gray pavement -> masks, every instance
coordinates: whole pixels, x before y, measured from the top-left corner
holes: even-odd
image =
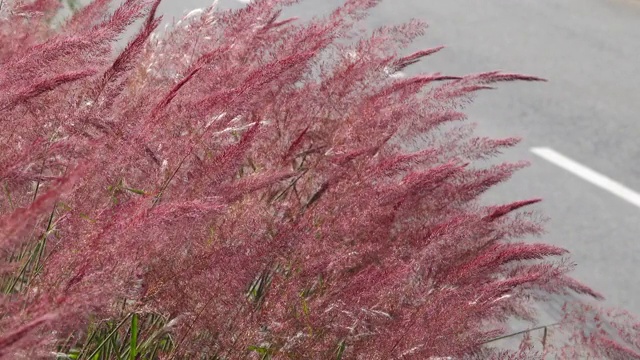
[[[379,15],[395,22],[414,15],[423,18],[432,25],[423,45],[444,44],[450,47],[421,66],[425,69],[457,74],[498,69],[533,74],[549,79],[547,84],[511,84],[481,95],[469,110],[470,120],[479,122],[483,132],[494,136],[517,135],[525,138],[522,145],[506,154],[507,159],[531,159],[534,165],[491,193],[490,199],[500,201],[540,195],[546,201],[539,208],[552,218],[544,240],[568,248],[578,264],[575,276],[607,295],[608,303],[640,313],[640,279],[636,276],[640,250],[640,209],[529,153],[531,146],[549,146],[569,157],[634,189],[640,189],[640,165],[637,160],[640,149],[640,123],[637,118],[640,108],[640,79],[635,72],[640,51],[640,3],[599,0],[525,1],[480,0],[449,0],[445,1],[398,1],[380,5]]]

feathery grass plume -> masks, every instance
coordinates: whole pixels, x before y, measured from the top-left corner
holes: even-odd
[[[507,163],[490,166],[482,162],[519,143],[517,138],[491,139],[474,136],[473,125],[465,123],[464,105],[479,91],[505,81],[541,81],[535,76],[496,72],[456,76],[434,73],[403,77],[396,73],[443,49],[439,47],[403,54],[414,39],[424,34],[425,24],[416,20],[363,33],[362,22],[377,0],[349,0],[330,14],[307,22],[279,18],[283,9],[298,0],[256,0],[240,10],[198,9],[159,34],[158,0],[126,0],[110,14],[111,0],[94,0],[56,29],[50,21],[60,7],[55,0],[0,1],[0,232],[0,359],[62,358],[371,359],[525,359],[572,350],[560,340],[579,339],[581,354],[637,359],[637,324],[614,320],[618,333],[584,333],[582,310],[568,310],[556,332],[580,337],[547,338],[547,325],[540,343],[527,331],[518,349],[502,349],[494,343],[509,335],[506,324],[513,317],[536,323],[533,303],[568,294],[600,295],[567,275],[573,267],[564,249],[542,243],[523,243],[522,238],[544,232],[537,212],[524,210],[539,200],[520,200],[497,206],[482,205],[478,197],[527,164]],[[112,53],[115,43],[136,20],[143,20],[139,30],[119,54]]]

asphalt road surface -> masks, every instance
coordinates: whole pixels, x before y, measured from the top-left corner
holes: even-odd
[[[507,84],[494,91],[482,93],[467,110],[471,121],[479,123],[481,133],[495,137],[520,136],[525,139],[520,146],[505,153],[501,160],[530,160],[533,165],[487,195],[489,202],[504,202],[541,196],[545,201],[537,207],[552,219],[547,226],[548,234],[541,240],[570,249],[578,266],[573,275],[607,296],[607,305],[620,306],[640,315],[640,241],[640,196],[634,189],[640,192],[640,121],[640,77],[637,73],[640,55],[640,2],[623,0],[385,0],[373,13],[367,22],[373,27],[393,23],[401,23],[415,16],[431,24],[427,35],[416,42],[411,50],[446,44],[446,49],[413,68],[413,72],[439,72],[454,75],[493,70],[520,72],[545,77],[550,82]],[[343,2],[339,0],[307,0],[286,12],[306,18],[326,12]],[[189,10],[210,5],[212,1],[192,0],[164,0],[160,10],[166,18],[179,17]],[[243,4],[236,0],[221,0],[222,7],[239,7]],[[545,309],[550,321],[555,317],[553,309]]]

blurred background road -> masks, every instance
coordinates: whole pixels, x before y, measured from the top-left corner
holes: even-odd
[[[505,153],[503,160],[530,160],[533,165],[487,195],[489,202],[504,202],[541,196],[545,201],[537,207],[552,219],[547,225],[548,233],[542,240],[570,249],[578,266],[573,275],[607,296],[607,305],[620,306],[640,315],[640,240],[640,207],[639,196],[633,189],[640,190],[640,140],[640,73],[640,2],[627,0],[385,0],[377,7],[367,22],[372,27],[400,23],[414,17],[425,20],[430,26],[426,36],[418,40],[410,50],[446,44],[446,49],[414,67],[410,72],[440,72],[451,75],[496,70],[527,73],[549,79],[548,83],[523,83],[501,85],[498,90],[482,93],[468,109],[469,121],[478,122],[480,133],[495,137],[520,136],[525,139],[520,146]],[[531,152],[536,147],[546,147],[619,183],[600,183],[601,187],[588,182],[598,175],[582,172],[583,178],[567,170],[567,162],[554,163]],[[342,0],[307,0],[285,12],[285,16],[298,15],[303,19],[322,14],[341,4]],[[160,9],[167,19],[178,18],[192,8],[210,6],[211,0],[164,0]],[[220,0],[223,8],[244,6],[238,0]],[[546,309],[550,322],[555,315],[553,309]],[[624,192],[615,191],[621,184],[627,187]]]

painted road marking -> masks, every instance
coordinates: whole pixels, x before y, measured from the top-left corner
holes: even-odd
[[[569,158],[548,147],[533,147],[530,152],[554,164],[595,185],[611,193],[640,208],[640,194],[625,186]]]

